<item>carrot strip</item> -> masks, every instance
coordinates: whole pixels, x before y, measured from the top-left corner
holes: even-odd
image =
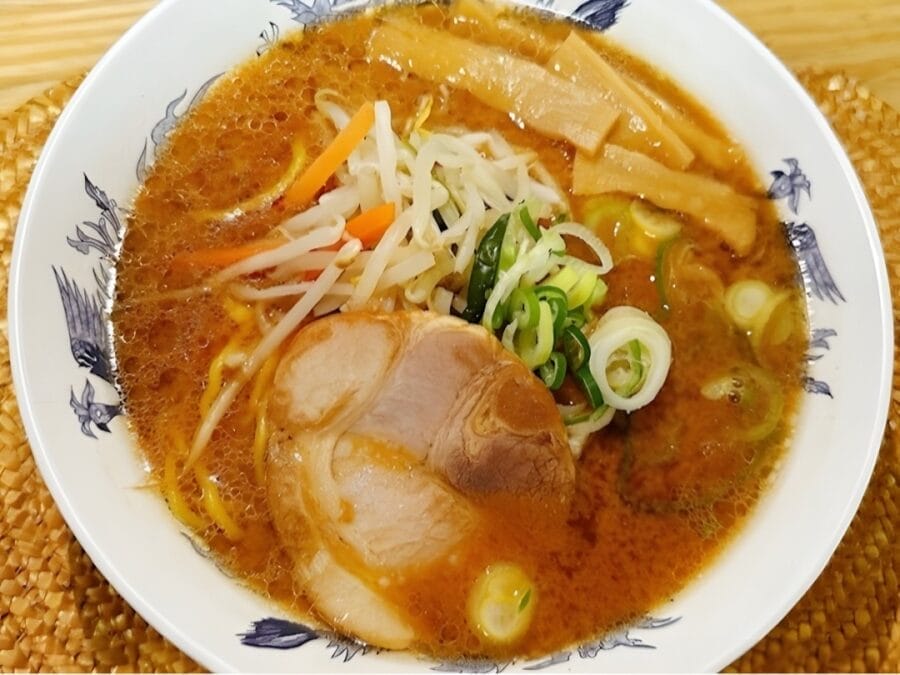
[[[305,206],[325,184],[338,168],[349,156],[355,148],[364,138],[374,124],[374,108],[372,102],[366,102],[336,136],[326,149],[309,166],[291,186],[284,195],[285,205],[299,207]]]
[[[375,245],[394,221],[395,213],[395,206],[393,202],[388,202],[372,208],[346,222],[346,232],[352,237],[360,239],[365,248],[369,248]]]
[[[181,252],[175,256],[174,263],[180,266],[194,266],[212,268],[223,268],[256,254],[276,248],[284,244],[284,241],[268,239],[264,239],[237,246],[197,250]]]

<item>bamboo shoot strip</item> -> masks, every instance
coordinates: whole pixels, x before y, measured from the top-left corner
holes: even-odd
[[[537,64],[514,56],[504,49],[479,45],[467,40],[402,20],[382,24],[374,31],[369,43],[369,56],[438,84],[446,83],[468,91],[484,103],[513,115],[535,130],[551,138],[567,140],[581,150],[594,154],[611,129],[618,116],[617,112],[596,93],[552,74]]]
[[[483,43],[510,48],[528,58],[532,58],[539,63],[545,63],[559,46],[560,42],[541,31],[526,26],[519,21],[505,17],[498,5],[490,5],[482,0],[458,0],[450,5],[450,14],[454,21],[469,26],[475,26],[477,31],[475,37]]]
[[[682,212],[694,217],[708,229],[717,235],[739,255],[748,255],[756,238],[756,203],[753,198],[738,194],[728,186],[706,177],[670,169],[648,157],[617,146],[607,145],[602,153],[592,159],[579,152],[575,158],[573,170],[573,193],[580,195],[620,192],[645,198],[659,207]]]
[[[584,87],[600,92],[607,102],[622,114],[612,132],[610,141],[655,157],[671,168],[682,170],[688,167],[694,160],[694,154],[688,145],[665,123],[661,117],[606,60],[573,31],[548,62],[547,68]]]
[[[675,108],[668,102],[641,82],[628,77],[630,84],[659,114],[664,120],[706,164],[719,171],[728,171],[741,162],[743,154],[742,150],[735,144],[729,144],[709,134],[695,122]]]

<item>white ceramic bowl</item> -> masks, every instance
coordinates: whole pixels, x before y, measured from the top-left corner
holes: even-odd
[[[9,305],[12,364],[21,410],[38,465],[66,520],[99,569],[142,616],[200,663],[217,670],[487,671],[538,666],[567,671],[701,671],[719,669],[748,648],[781,619],[821,571],[852,518],[872,471],[886,417],[892,361],[892,323],[885,267],[874,222],[853,169],[823,117],[785,68],[747,31],[707,0],[540,0],[539,6],[594,22],[635,53],[657,65],[707,105],[748,150],[759,173],[776,172],[770,180],[804,273],[812,328],[810,374],[793,444],[771,488],[744,529],[712,567],[655,615],[627,631],[567,650],[543,662],[435,664],[405,654],[375,653],[322,632],[264,617],[289,618],[227,577],[212,562],[196,552],[155,493],[134,488],[145,480],[144,468],[110,385],[111,355],[102,312],[104,276],[110,272],[126,207],[159,142],[214,78],[303,22],[351,7],[341,0],[316,0],[312,7],[297,0],[164,0],[108,53],[85,81],[60,118],[35,171],[19,223],[12,266]]]

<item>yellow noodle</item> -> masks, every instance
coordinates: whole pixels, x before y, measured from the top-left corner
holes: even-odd
[[[265,481],[265,468],[264,463],[269,433],[268,424],[267,411],[268,399],[264,399],[257,408],[256,427],[254,438],[253,449],[254,471],[258,484],[263,485]]]
[[[221,529],[230,540],[238,540],[243,534],[242,529],[229,513],[219,493],[218,486],[210,476],[204,463],[199,462],[194,465],[194,476],[201,489],[201,502],[205,510],[214,523]],[[174,444],[178,453],[184,456],[188,455],[190,450],[184,438],[179,433],[173,433],[172,436]],[[169,468],[169,457],[172,459],[171,466],[173,476],[177,475],[174,470],[175,468],[174,457],[170,454],[167,458],[166,472],[168,476]],[[193,517],[202,523],[199,516],[190,511]],[[176,493],[180,499],[180,493]]]
[[[337,281],[345,269],[361,251],[361,242],[357,239],[353,239],[343,245],[334,261],[326,267],[310,289],[259,342],[247,357],[238,373],[238,377],[230,382],[217,396],[210,407],[208,414],[204,415],[195,433],[187,466],[193,465],[204,451],[216,427],[222,419],[247,381],[258,371],[269,357],[277,352],[281,345],[306,319],[315,307]]]
[[[223,302],[224,308],[229,317],[238,325],[238,331],[210,363],[207,386],[200,399],[200,410],[202,417],[207,414],[212,403],[221,391],[224,378],[224,370],[229,359],[240,351],[240,346],[245,337],[256,329],[256,315],[254,309],[247,305],[239,302],[230,297],[226,296]]]
[[[174,452],[168,452],[165,460],[163,485],[164,489],[164,496],[171,512],[181,523],[195,530],[201,530],[206,526],[203,519],[191,509],[182,495],[178,483],[178,474]]]
[[[251,322],[254,318],[254,314],[252,308],[245,304],[234,300],[231,296],[226,296],[223,302],[225,310],[229,316],[238,326],[243,327]]]
[[[255,212],[275,202],[296,179],[306,164],[307,154],[304,146],[298,142],[292,144],[292,155],[290,163],[285,172],[276,182],[263,192],[246,199],[235,206],[225,209],[205,209],[195,213],[198,218],[205,221],[229,221],[243,214]]]
[[[211,477],[204,463],[198,461],[194,467],[195,477],[202,490],[202,502],[205,509],[213,521],[224,533],[232,541],[242,538],[243,530],[229,513],[226,506],[219,493],[218,487]]]
[[[264,403],[263,398],[271,383],[274,375],[275,370],[280,360],[280,354],[277,352],[266,360],[256,377],[254,383],[250,396],[250,409],[255,411]]]
[[[229,340],[225,346],[210,363],[207,387],[206,387],[200,400],[200,409],[201,415],[205,416],[216,397],[222,389],[223,379],[223,374],[226,362],[230,357],[239,351],[240,343],[244,336],[244,332],[242,331]]]

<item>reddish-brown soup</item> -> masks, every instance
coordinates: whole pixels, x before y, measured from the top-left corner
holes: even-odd
[[[566,522],[521,515],[514,500],[486,497],[476,504],[485,522],[453,565],[434,565],[398,580],[387,593],[413,618],[419,649],[438,656],[543,654],[590,638],[657,609],[710,563],[752,509],[789,437],[803,371],[805,325],[794,262],[773,208],[767,204],[753,168],[736,151],[730,167],[715,169],[697,158],[691,170],[721,180],[743,193],[760,197],[757,240],[750,256],[739,257],[687,217],[682,240],[693,263],[711,271],[725,285],[750,277],[793,293],[794,330],[781,344],[755,349],[711,299],[711,282],[685,274],[668,281],[667,308],[660,306],[660,259],[621,255],[616,216],[593,215],[593,224],[614,253],[616,267],[606,278],[610,291],[604,306],[632,305],[650,312],[669,333],[674,357],[668,380],[654,403],[630,415],[620,413],[611,425],[594,436],[577,464],[576,492]],[[202,283],[204,274],[172,263],[181,251],[246,242],[262,235],[285,216],[277,207],[223,222],[200,214],[226,210],[275,184],[291,160],[292,145],[298,138],[315,157],[335,133],[313,104],[315,91],[331,88],[350,111],[366,101],[388,100],[398,126],[415,113],[420,95],[435,95],[429,126],[497,130],[514,145],[533,149],[563,188],[570,187],[573,147],[538,135],[460,89],[444,89],[366,59],[366,41],[380,13],[358,15],[296,33],[222,78],[171,134],[135,199],[119,264],[113,322],[120,379],[130,419],[155,480],[164,485],[166,458],[184,451],[200,419],[199,402],[207,385],[210,362],[235,333],[220,293],[178,293]],[[291,581],[291,564],[272,529],[264,487],[256,480],[252,452],[255,426],[250,387],[244,390],[214,435],[202,462],[242,534],[234,538],[207,517],[193,530],[221,564],[250,586],[302,616],[310,609]],[[524,640],[506,647],[484,642],[466,622],[466,598],[473,581],[487,564],[515,560],[533,579],[538,597],[533,621]],[[709,400],[699,393],[712,376],[745,366],[764,371],[784,398],[781,416],[762,440],[742,440],[742,431],[757,423],[767,401],[749,409],[731,400]],[[612,46],[591,40],[594,47],[621,71],[660,94],[706,133],[730,144],[726,134],[707,112],[658,71]],[[531,14],[511,15],[531,38],[506,47],[527,57],[535,57],[543,39],[558,40],[574,27]],[[477,25],[453,23],[446,7],[385,9],[489,43],[492,36]],[[203,514],[202,490],[193,471],[182,471],[183,454],[177,462],[179,491],[191,513]],[[574,215],[581,223],[592,219],[592,198],[570,197]]]

